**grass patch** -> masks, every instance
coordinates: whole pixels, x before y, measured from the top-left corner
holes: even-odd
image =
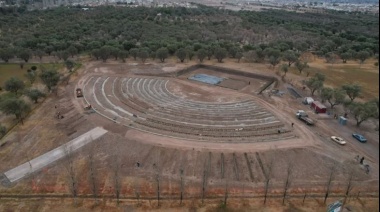
[[[309,77],[314,76],[314,74],[318,72],[324,74],[326,78],[325,84],[329,86],[335,87],[339,87],[345,84],[351,84],[356,83],[362,86],[362,93],[361,98],[369,100],[379,96],[379,72],[376,67],[370,68],[368,66],[361,66],[358,64],[348,64],[350,65],[336,64],[333,65],[329,64],[316,64],[310,63],[310,68],[303,71],[302,76],[306,76],[306,72],[309,71],[310,73]],[[300,75],[297,69],[293,67],[290,70],[290,72],[296,75]]]
[[[26,74],[28,69],[29,69],[33,66],[36,66],[38,71],[45,69],[53,68],[58,69],[62,68],[64,66],[62,64],[48,63],[43,63],[45,64],[39,63],[28,63],[23,66],[22,70],[19,64],[11,63],[2,63],[4,64],[0,64],[0,86],[4,88],[4,84],[9,78],[14,77],[16,77],[20,79],[25,81],[27,80],[24,75]],[[39,80],[37,77],[37,81]]]

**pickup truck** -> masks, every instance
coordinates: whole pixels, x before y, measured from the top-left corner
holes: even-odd
[[[308,116],[306,112],[302,110],[298,110],[296,114],[297,118],[304,122],[308,125],[314,125],[314,121],[312,119],[308,118]]]

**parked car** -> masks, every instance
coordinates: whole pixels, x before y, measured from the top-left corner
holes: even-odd
[[[360,142],[363,143],[367,142],[367,140],[363,135],[355,133],[353,133],[352,136]]]
[[[340,137],[335,136],[331,136],[331,139],[337,143],[341,145],[345,145],[346,143],[346,141],[343,141],[345,140]]]

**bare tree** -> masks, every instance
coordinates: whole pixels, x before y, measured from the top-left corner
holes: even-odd
[[[98,184],[97,173],[94,159],[95,151],[95,145],[93,145],[92,147],[91,145],[90,151],[88,157],[89,178],[89,185],[91,188],[91,189],[95,203],[97,203],[98,191]]]
[[[290,160],[289,159],[287,170],[287,175],[285,183],[283,196],[283,200],[282,204],[284,205],[285,203],[285,199],[287,195],[287,192],[291,184],[293,170],[294,166],[292,161]]]
[[[225,180],[225,188],[224,199],[224,203],[223,201],[224,206],[227,206],[227,202],[229,193],[228,194],[229,188],[229,183],[227,177]]]
[[[110,158],[112,158],[111,167],[113,175],[112,177],[113,177],[114,190],[117,202],[117,205],[119,205],[120,201],[120,196],[122,187],[121,184],[121,160],[120,155],[117,154],[118,151],[115,151],[115,154]]]
[[[209,171],[211,164],[211,152],[209,152],[209,154],[207,155],[209,155],[208,159],[206,158],[204,163],[204,167],[202,177],[202,195],[201,193],[202,204],[204,204],[204,200],[206,192],[208,179]]]
[[[182,166],[180,169],[180,205],[182,205],[183,198],[184,194],[184,170]]]
[[[262,170],[264,171],[265,179],[265,187],[264,200],[264,204],[266,204],[267,196],[269,189],[270,181],[272,177],[273,168],[275,159],[275,155],[273,152],[273,155],[272,155],[269,163],[267,167],[266,166],[267,170],[266,171]]]
[[[72,148],[66,145],[64,145],[63,148],[64,148],[65,160],[65,166],[68,176],[68,178],[69,188],[74,200],[74,204],[76,205],[77,204],[78,188],[78,182],[75,167],[74,169],[73,158],[73,152]]]
[[[324,204],[325,204],[330,192],[332,182],[334,179],[334,175],[336,171],[337,167],[337,163],[335,161],[334,164],[331,166],[330,171],[329,178],[327,183],[325,196],[324,200]]]
[[[353,180],[357,173],[355,172],[355,168],[354,164],[350,164],[350,166],[348,166],[350,170],[349,169],[349,174],[347,179],[347,183],[345,193],[345,195],[342,206],[341,207],[343,210],[345,203],[346,205],[346,202],[350,192],[352,191],[353,187]]]

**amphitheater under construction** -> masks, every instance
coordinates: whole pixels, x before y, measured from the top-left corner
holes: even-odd
[[[55,136],[38,138],[50,141],[40,145],[38,151],[31,145],[27,150],[33,160],[19,161],[11,160],[0,177],[3,186],[2,190],[13,189],[34,193],[73,193],[62,176],[73,174],[69,170],[76,170],[77,196],[94,194],[112,199],[158,201],[163,200],[200,202],[226,198],[227,192],[229,198],[305,198],[325,198],[327,193],[331,193],[330,202],[344,197],[348,182],[353,182],[348,195],[372,195],[378,191],[372,184],[378,184],[378,158],[359,150],[357,143],[341,146],[331,141],[330,136],[339,135],[349,138],[351,131],[340,125],[327,114],[314,114],[309,107],[301,103],[305,91],[297,83],[285,82],[273,72],[254,70],[243,66],[237,70],[222,64],[205,65],[167,64],[108,63],[92,62],[80,69],[67,85],[60,88],[54,100],[45,102],[46,107],[56,108],[52,110],[37,110],[34,116],[45,119],[45,126],[35,125],[33,131],[47,131]],[[296,118],[295,111],[303,109],[316,121],[315,126],[308,126]],[[366,157],[365,163],[372,168],[368,174],[355,158],[359,154]],[[89,180],[89,171],[96,176],[97,187],[90,185],[94,180]],[[36,138],[27,133],[22,135],[26,143]],[[77,88],[82,91],[83,97],[76,97]],[[71,145],[73,152],[69,154],[65,145]],[[53,118],[57,112],[65,118],[59,119]],[[31,178],[32,190],[27,189]]]

